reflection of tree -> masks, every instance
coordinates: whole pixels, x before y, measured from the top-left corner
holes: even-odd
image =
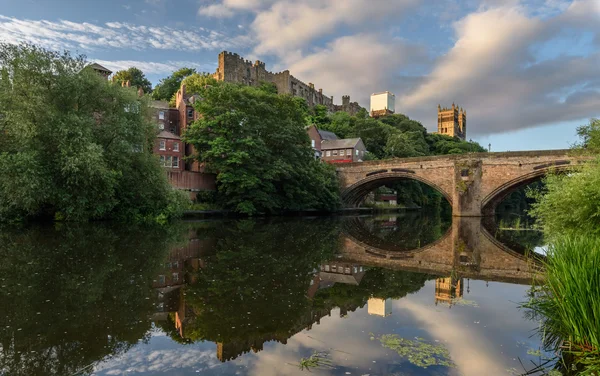
[[[186,288],[186,303],[196,317],[185,327],[185,336],[194,340],[209,340],[217,342],[245,341],[270,335],[272,339],[287,338],[310,307],[306,294],[315,269],[321,260],[332,256],[338,247],[337,222],[329,220],[309,221],[280,221],[271,223],[267,226],[260,226],[251,221],[222,223],[212,234],[217,238],[215,255],[207,257],[205,267],[199,270],[196,276],[196,283]]]
[[[356,217],[345,219],[344,226],[348,234],[362,242],[377,248],[393,251],[408,251],[425,246],[439,239],[447,232],[451,225],[451,218],[447,212],[435,211],[409,211],[373,217]]]
[[[3,261],[0,265],[1,286],[0,295],[0,372],[9,375],[66,375],[91,373],[91,364],[108,356],[121,353],[145,337],[151,326],[149,318],[154,309],[150,286],[156,270],[167,250],[173,236],[165,229],[146,231],[138,228],[132,229],[117,228],[96,224],[92,226],[67,226],[57,229],[47,227],[0,233],[0,256]]]
[[[265,226],[250,221],[221,223],[211,231],[204,231],[204,236],[216,236],[216,252],[204,258],[204,266],[195,273],[195,282],[185,288],[185,316],[183,334],[187,341],[209,340],[217,343],[217,356],[223,360],[232,359],[247,351],[260,351],[264,342],[273,340],[285,343],[291,336],[318,321],[338,306],[343,314],[363,306],[371,296],[399,298],[420,289],[430,277],[418,273],[373,269],[368,270],[358,286],[336,283],[331,287],[318,290],[312,300],[308,295],[311,283],[319,283],[319,279],[314,277],[320,263],[331,259],[340,245],[338,238],[340,222],[330,220],[314,220],[310,221],[278,221]],[[173,337],[177,333],[172,325],[166,324],[165,328]],[[202,238],[202,230],[197,235]]]
[[[338,283],[329,288],[318,291],[314,298],[313,306],[318,307],[329,307],[333,306],[342,307],[353,305],[357,307],[362,307],[370,297],[399,299],[411,293],[414,293],[420,290],[428,280],[435,279],[435,276],[431,276],[426,274],[406,271],[397,271],[379,268],[372,268],[367,271],[358,286]]]

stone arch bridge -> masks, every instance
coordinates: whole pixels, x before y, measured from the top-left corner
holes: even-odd
[[[342,200],[346,207],[357,207],[369,192],[378,187],[400,179],[410,179],[422,182],[438,190],[451,204],[454,216],[480,216],[493,215],[496,207],[506,196],[519,188],[538,180],[551,171],[561,172],[567,171],[589,159],[589,157],[573,155],[572,150],[550,150],[546,151],[535,151],[488,153],[479,153],[371,161],[345,164],[336,167],[339,180]]]

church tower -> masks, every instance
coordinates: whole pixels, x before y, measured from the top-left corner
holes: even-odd
[[[459,138],[466,141],[466,111],[453,103],[451,108],[443,108],[438,104],[438,129],[437,133]]]

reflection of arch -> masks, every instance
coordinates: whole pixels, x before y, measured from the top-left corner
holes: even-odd
[[[396,259],[400,259],[411,258],[416,254],[426,250],[437,246],[451,236],[452,230],[451,225],[448,229],[440,238],[424,246],[414,249],[410,249],[391,243],[386,243],[385,240],[375,236],[366,228],[360,218],[356,217],[344,222],[344,229],[345,235],[357,244],[364,248],[366,253],[373,257],[379,258]]]
[[[551,166],[553,167],[539,169],[506,182],[498,187],[486,196],[482,201],[481,207],[483,215],[493,215],[498,204],[502,202],[507,196],[523,187],[540,180],[550,172],[556,172],[563,173],[570,168],[567,166]]]
[[[351,185],[342,192],[341,196],[343,203],[349,206],[355,207],[359,205],[368,193],[381,186],[399,180],[416,180],[432,187],[442,194],[451,205],[452,203],[452,199],[451,195],[436,184],[407,170],[407,172],[402,172],[380,173],[369,176]]]

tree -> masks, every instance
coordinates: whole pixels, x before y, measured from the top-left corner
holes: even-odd
[[[331,209],[336,207],[339,201],[337,184],[333,168],[315,160],[305,128],[304,110],[293,97],[273,94],[261,89],[221,83],[198,90],[203,100],[195,102],[196,109],[201,115],[200,119],[193,123],[184,136],[185,140],[193,145],[199,154],[195,158],[217,173],[218,199],[222,206],[246,214],[278,212],[282,210],[317,209]]]
[[[361,138],[367,150],[375,155],[379,159],[386,158],[388,157],[385,151],[385,147],[389,138],[400,131],[391,126],[372,118],[368,118],[366,119],[357,119],[352,130],[349,135],[351,137],[356,137]]]
[[[82,56],[72,57],[67,53],[60,54],[29,45],[0,45],[0,150],[0,222],[44,217],[77,221],[112,218],[124,220],[162,219],[178,213],[182,203],[181,196],[170,188],[165,174],[151,150],[155,140],[156,130],[150,119],[148,104],[138,97],[134,89],[124,88],[109,82],[90,69],[84,69],[85,61]]]
[[[218,81],[210,74],[206,73],[194,73],[182,79],[181,84],[186,86],[186,92],[189,94],[194,94],[199,93],[205,89],[208,86],[216,85]],[[176,107],[176,90],[171,98],[169,103],[171,107]]]
[[[169,101],[176,93],[179,89],[184,78],[196,73],[196,70],[192,68],[182,68],[172,73],[170,76],[160,80],[159,84],[155,87],[152,93],[152,99],[157,100]]]
[[[115,73],[112,80],[120,85],[124,82],[129,81],[131,86],[137,88],[142,88],[143,92],[148,94],[152,92],[152,87],[151,83],[145,76],[143,72],[139,69],[135,67],[131,67],[126,70],[121,70]]]
[[[545,189],[531,191],[529,195],[537,201],[530,212],[544,229],[545,235],[551,238],[564,234],[600,235],[600,162],[597,158],[595,161],[584,165],[578,170],[567,175],[551,174],[544,179]],[[592,119],[590,124],[579,128],[578,132],[582,139],[573,152],[583,152],[598,157],[600,151],[597,147],[600,143],[600,120]]]
[[[417,131],[410,131],[406,132],[399,132],[391,135],[388,139],[384,150],[387,156],[400,158],[424,156],[429,153],[429,148],[421,132]]]

